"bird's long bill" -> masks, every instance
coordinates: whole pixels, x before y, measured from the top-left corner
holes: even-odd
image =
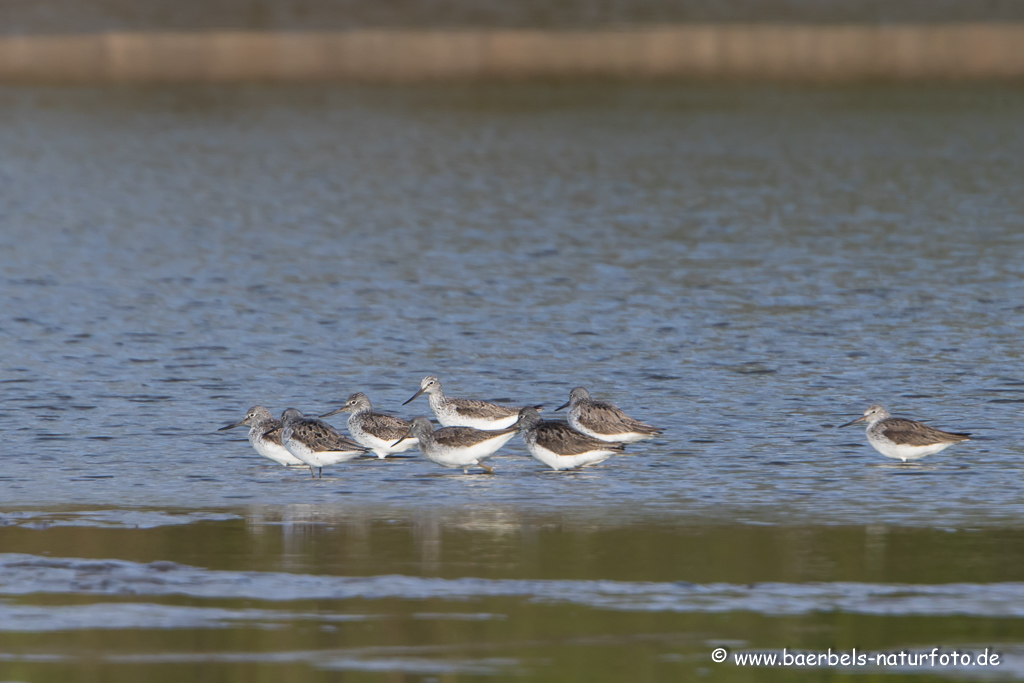
[[[564,409],[570,405],[572,401],[569,401],[555,409],[554,412],[557,412]]]
[[[844,424],[838,426],[837,428],[843,428],[863,421],[867,419],[867,416],[863,416]]]
[[[411,429],[408,431],[400,438],[392,444],[392,448],[396,446],[411,435]]]
[[[238,422],[223,426],[216,431],[223,431],[231,429],[240,426],[244,424],[244,420]]]
[[[425,389],[421,389],[409,399],[402,404],[403,406],[406,405],[414,400],[420,396],[425,392]]]
[[[318,416],[320,418],[324,418],[332,416],[345,411],[343,407]]]

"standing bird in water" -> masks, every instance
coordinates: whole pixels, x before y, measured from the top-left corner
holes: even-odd
[[[555,410],[557,411],[569,407],[568,422],[577,431],[603,441],[629,443],[651,438],[660,434],[663,430],[630,417],[613,404],[592,400],[589,393],[584,387],[575,387],[570,393],[570,400]]]
[[[370,400],[360,391],[350,396],[343,407],[319,416],[325,418],[343,412],[351,412],[347,422],[348,430],[356,442],[369,449],[382,459],[391,454],[401,453],[418,444],[415,437],[405,437],[409,431],[410,423],[400,418],[385,414],[374,412]]]
[[[907,419],[891,417],[888,411],[881,405],[875,404],[869,407],[861,417],[839,426],[840,428],[861,422],[867,422],[866,434],[870,445],[884,456],[904,462],[919,459],[932,454],[937,453],[954,444],[969,440],[970,434],[948,432],[933,428],[923,423]]]
[[[417,417],[412,422],[407,434],[418,439],[420,449],[425,457],[435,463],[447,468],[461,468],[467,475],[469,467],[477,467],[484,470],[487,474],[494,474],[494,470],[482,462],[489,458],[517,433],[517,427],[513,426],[502,430],[481,430],[469,427],[444,427],[435,431],[427,417]]]
[[[223,431],[244,425],[249,426],[248,440],[258,454],[279,464],[287,466],[305,466],[305,463],[294,456],[285,448],[282,442],[282,426],[280,420],[274,417],[266,407],[257,405],[249,409],[241,421],[221,427],[218,431]]]
[[[428,395],[429,404],[438,421],[445,427],[459,426],[470,427],[482,430],[500,430],[510,427],[516,423],[519,415],[520,407],[509,407],[477,399],[450,398],[445,396],[438,378],[433,375],[422,378],[420,390],[402,405],[408,404],[424,393]]]
[[[535,409],[528,407],[522,409],[519,421],[517,425],[532,457],[556,470],[566,470],[600,463],[617,453],[622,453],[625,447],[625,443],[610,443],[579,432],[567,424],[559,421],[543,421]]]
[[[306,418],[298,409],[288,408],[282,415],[282,442],[291,454],[309,466],[312,476],[317,467],[322,478],[322,467],[350,460],[366,453],[366,449],[340,434],[329,424],[318,419]]]

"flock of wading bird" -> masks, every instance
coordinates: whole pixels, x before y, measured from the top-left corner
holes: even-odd
[[[569,401],[555,410],[569,409],[567,422],[540,419],[541,406],[509,407],[481,400],[446,397],[436,376],[427,376],[421,381],[420,390],[402,405],[406,405],[425,393],[441,428],[436,430],[426,417],[417,417],[410,421],[375,411],[363,392],[352,394],[343,407],[311,419],[292,407],[284,411],[279,421],[264,406],[253,406],[241,421],[221,427],[221,431],[244,425],[249,427],[248,439],[257,453],[282,465],[308,467],[313,476],[324,467],[372,453],[381,459],[417,446],[426,458],[443,467],[464,469],[477,468],[494,475],[494,469],[484,463],[519,432],[533,458],[559,472],[600,463],[625,449],[625,444],[655,437],[664,431],[628,416],[614,404],[593,400],[583,386],[571,390]],[[953,444],[968,440],[970,434],[943,431],[917,421],[892,417],[884,407],[876,404],[869,407],[862,416],[839,427],[866,421],[868,442],[884,456],[906,462],[934,454]],[[347,424],[351,440],[322,419],[343,412],[350,413]]]
[[[325,418],[343,412],[350,413],[347,425],[351,440],[322,419],[307,417],[295,408],[286,409],[278,421],[264,406],[252,407],[241,421],[220,428],[225,430],[244,425],[249,427],[248,439],[257,453],[282,465],[309,467],[311,474],[317,469],[322,477],[322,467],[347,461],[373,452],[379,458],[403,452],[417,445],[427,459],[444,467],[464,469],[477,468],[494,475],[494,469],[484,463],[519,432],[532,456],[555,470],[568,470],[602,462],[614,454],[623,452],[626,443],[647,439],[660,434],[662,430],[632,418],[612,404],[593,400],[585,388],[572,389],[569,402],[557,409],[569,408],[568,422],[542,420],[539,413],[542,406],[510,407],[480,400],[446,397],[436,376],[427,376],[421,381],[420,388],[403,406],[425,393],[441,428],[435,430],[427,417],[418,417],[410,421],[374,411],[370,400],[362,393],[351,394],[343,407],[319,416]]]

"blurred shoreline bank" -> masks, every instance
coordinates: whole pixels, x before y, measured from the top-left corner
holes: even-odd
[[[110,32],[57,35],[0,35],[0,84],[300,83],[304,82],[401,83],[557,79],[679,80],[830,83],[1024,80],[1024,22],[930,24],[681,24],[646,27],[575,30],[525,29],[362,29],[331,31],[272,31]]]

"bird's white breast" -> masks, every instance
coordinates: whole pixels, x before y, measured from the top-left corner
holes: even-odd
[[[532,456],[539,461],[556,470],[571,469],[602,462],[610,457],[615,452],[610,450],[605,451],[597,450],[577,455],[567,456],[559,455],[536,443],[527,442],[528,448]]]
[[[387,455],[403,452],[417,445],[418,440],[412,437],[405,438],[396,445],[394,441],[382,439],[365,431],[350,429],[350,433],[355,441],[374,452],[379,458],[384,459]]]
[[[286,431],[283,441],[289,452],[304,463],[317,467],[323,467],[354,459],[360,456],[361,452],[343,451],[315,451],[301,441],[293,438]]]
[[[269,439],[261,438],[259,433],[253,433],[258,430],[250,430],[249,440],[254,449],[258,454],[279,464],[289,466],[304,465],[305,463],[294,456],[284,447]]]
[[[472,446],[455,448],[440,446],[434,444],[424,453],[427,457],[438,464],[449,467],[463,467],[464,465],[476,463],[491,456],[514,436],[515,432],[501,434]]]
[[[887,457],[904,461],[919,459],[929,455],[937,453],[952,445],[952,443],[945,442],[923,446],[918,446],[902,444],[896,444],[886,439],[869,438],[869,441],[876,450]]]

